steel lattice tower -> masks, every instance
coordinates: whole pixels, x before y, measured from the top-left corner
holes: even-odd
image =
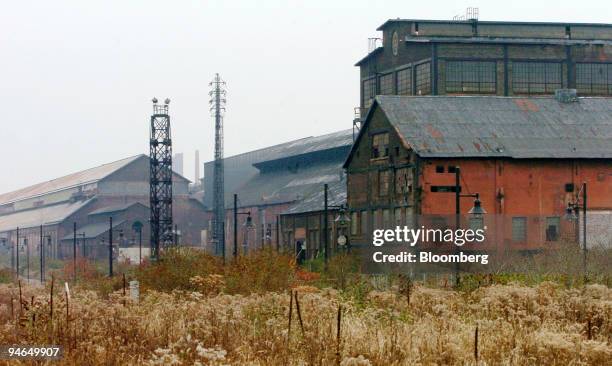
[[[211,98],[209,102],[211,106],[210,110],[215,119],[215,147],[213,201],[213,228],[212,237],[215,248],[215,255],[221,255],[225,260],[225,213],[224,190],[224,173],[223,150],[223,115],[225,111],[226,97],[225,83],[217,73],[214,79],[208,84],[211,88],[209,94]]]
[[[150,210],[151,244],[152,256],[155,260],[159,259],[160,247],[166,247],[173,244],[174,240],[173,229],[172,206],[172,145],[170,123],[170,118],[168,114],[168,105],[170,100],[166,99],[163,105],[157,104],[158,100],[154,97],[153,102],[153,115],[151,116],[150,135]]]

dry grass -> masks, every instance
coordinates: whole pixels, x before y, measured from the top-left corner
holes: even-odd
[[[205,365],[246,364],[251,365],[457,365],[475,364],[488,365],[605,365],[612,357],[612,290],[602,285],[589,285],[580,289],[565,289],[547,281],[535,287],[512,285],[487,286],[468,293],[423,287],[417,284],[410,288],[410,303],[405,290],[365,291],[365,298],[353,296],[353,292],[307,286],[297,287],[300,312],[288,291],[230,295],[226,293],[226,276],[215,274],[191,278],[190,290],[169,292],[147,291],[137,305],[123,298],[121,289],[105,298],[94,291],[76,288],[73,292],[67,315],[65,298],[59,290],[54,296],[53,320],[50,319],[49,288],[28,288],[23,290],[24,305],[19,319],[18,290],[13,284],[0,286],[0,344],[61,344],[68,350],[61,364],[80,365],[116,364]],[[339,305],[342,309],[340,345],[337,344],[337,318]],[[475,332],[478,326],[478,361],[475,356]],[[292,324],[288,340],[289,310],[292,302]],[[13,315],[9,304],[11,296],[14,300]]]

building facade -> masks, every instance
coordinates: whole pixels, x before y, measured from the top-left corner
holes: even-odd
[[[361,117],[365,116],[376,95],[483,95],[516,96],[554,94],[556,89],[575,88],[580,96],[612,96],[612,24],[501,22],[470,20],[456,21],[394,19],[386,22],[377,29],[382,32],[382,46],[374,49],[355,65],[360,67]]]
[[[487,215],[476,225],[488,225],[491,243],[524,250],[536,249],[547,243],[577,236],[576,225],[562,219],[568,205],[580,198],[578,194],[584,182],[588,188],[589,233],[606,240],[612,238],[610,230],[612,211],[612,98],[576,98],[567,102],[551,97],[533,97],[455,96],[421,97],[378,96],[366,117],[358,137],[344,166],[347,170],[348,204],[357,225],[350,230],[352,243],[371,244],[371,230],[405,225],[416,227],[424,225],[454,226],[456,170],[461,169],[459,189],[462,194],[478,194]],[[474,197],[460,198],[462,225],[473,225],[466,213],[473,205]]]
[[[98,247],[108,246],[109,217],[113,216],[114,245],[135,245],[137,236],[133,228],[134,223],[139,222],[143,225],[143,239],[145,247],[149,247],[149,158],[145,155],[139,155],[106,164],[11,192],[0,195],[0,240],[12,258],[16,257],[15,249],[22,251],[27,249],[34,253],[39,253],[41,227],[46,256],[60,259],[68,255],[72,256],[74,229],[76,223],[79,253],[93,255],[104,250]],[[190,245],[200,245],[201,233],[206,224],[205,210],[201,203],[190,198],[187,179],[175,173],[173,177],[173,201],[174,218],[180,236],[181,244]],[[83,242],[87,248],[81,250]],[[122,231],[124,236],[120,237]]]

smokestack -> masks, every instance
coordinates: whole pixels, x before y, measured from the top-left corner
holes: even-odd
[[[195,153],[195,177],[194,182],[195,184],[199,184],[200,180],[200,165],[199,150],[196,150]]]

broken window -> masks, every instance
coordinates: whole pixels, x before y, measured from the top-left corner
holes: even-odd
[[[389,140],[389,133],[379,133],[372,136],[372,157],[373,159],[377,158],[386,157],[389,155],[389,146],[388,148]]]
[[[373,101],[376,91],[376,80],[375,78],[371,78],[363,81],[362,94],[362,102],[363,108],[368,109],[371,105]]]
[[[546,241],[556,241],[559,239],[560,229],[560,217],[547,217],[546,220]]]
[[[395,173],[395,193],[397,194],[408,195],[412,190],[410,174],[410,168],[398,168]]]
[[[387,196],[389,193],[390,173],[389,169],[384,171],[379,171],[379,196]]]

